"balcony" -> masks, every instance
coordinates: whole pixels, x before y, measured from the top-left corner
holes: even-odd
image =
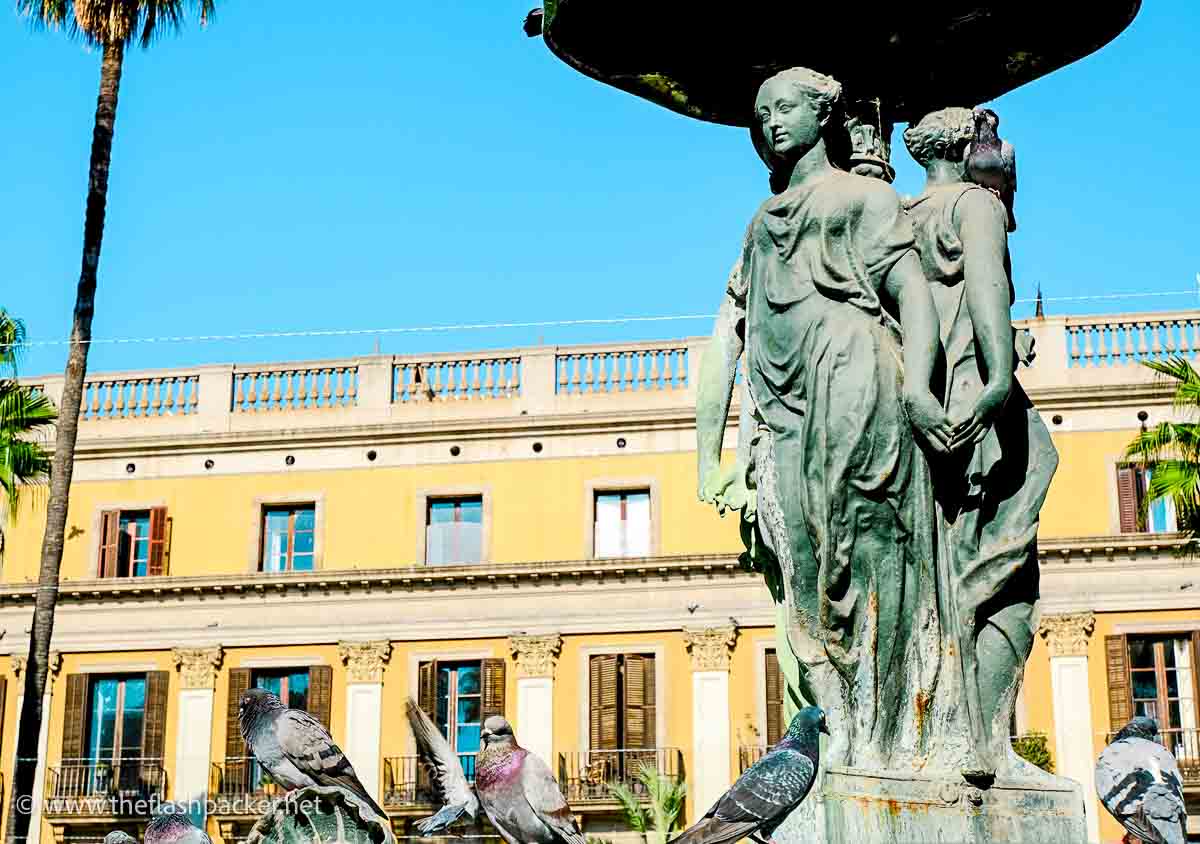
[[[47,769],[45,817],[52,822],[79,824],[95,822],[104,823],[116,818],[148,818],[152,804],[166,798],[166,775],[161,759],[131,758],[116,763],[83,759],[69,759]]]
[[[1160,731],[1158,739],[1174,756],[1179,767],[1185,789],[1200,789],[1200,727]],[[1106,743],[1112,742],[1114,735],[1110,733],[1106,737]]]
[[[598,809],[616,809],[618,804],[612,796],[610,789],[618,784],[625,785],[639,798],[648,799],[645,788],[637,778],[638,772],[644,767],[654,767],[664,777],[680,783],[684,778],[682,751],[677,748],[662,748],[603,750],[560,753],[558,759],[558,780],[569,802],[575,810]]]
[[[739,747],[739,776],[753,765],[764,756],[768,749],[766,745],[743,745]]]
[[[440,805],[441,799],[425,767],[417,756],[388,757],[384,761],[384,776],[383,805],[389,812],[393,810],[399,814],[425,814]],[[474,782],[476,753],[461,753],[458,757],[469,782]]]
[[[228,758],[222,763],[212,764],[210,791],[214,806],[213,814],[219,816],[261,816],[275,798],[283,793],[283,789],[271,781],[252,757]]]

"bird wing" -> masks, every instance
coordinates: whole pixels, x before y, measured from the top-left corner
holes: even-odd
[[[477,816],[479,804],[477,798],[466,777],[460,760],[434,722],[412,699],[408,698],[406,702],[406,712],[414,735],[419,756],[428,769],[435,787],[446,805],[461,805],[473,819]]]
[[[815,768],[812,760],[800,751],[790,748],[779,748],[767,754],[744,773],[710,810],[709,815],[719,820],[736,823],[754,821],[761,823],[778,821],[803,800],[812,786],[815,776]]]
[[[1112,743],[1101,754],[1096,765],[1096,784],[1098,796],[1105,807],[1131,834],[1150,842],[1184,841],[1182,831],[1186,813],[1182,792],[1182,780],[1174,756],[1160,744],[1145,739],[1130,737]]]
[[[366,803],[376,813],[382,817],[387,817],[359,780],[348,758],[336,744],[323,724],[307,712],[288,708],[275,721],[276,738],[284,755],[302,772],[308,775],[319,785],[340,786]]]
[[[1001,146],[1001,160],[1006,182],[1011,192],[1015,193],[1017,189],[1017,176],[1015,148],[1011,143],[1004,141]]]
[[[527,753],[522,763],[521,784],[525,798],[538,817],[555,835],[559,840],[568,844],[586,844],[586,840],[579,828],[564,796],[548,765],[534,753]]]

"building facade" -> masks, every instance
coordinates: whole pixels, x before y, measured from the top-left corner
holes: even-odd
[[[218,366],[89,376],[80,432],[36,788],[36,841],[96,840],[113,827],[137,830],[128,813],[144,798],[212,799],[207,831],[225,843],[243,837],[275,787],[247,754],[236,729],[236,704],[242,689],[263,686],[325,722],[402,833],[433,806],[429,782],[418,764],[403,705],[410,695],[435,718],[471,772],[481,721],[493,712],[507,715],[522,743],[549,761],[589,836],[619,838],[625,826],[609,788],[648,764],[688,785],[686,819],[695,819],[785,726],[775,650],[775,608],[759,578],[740,569],[738,519],[720,517],[696,498],[694,387],[706,339],[673,342],[536,348],[463,355],[383,356],[299,364]],[[1041,537],[1042,617],[1013,732],[1045,732],[1056,770],[1084,782],[1092,840],[1117,841],[1122,833],[1095,803],[1091,766],[1110,733],[1138,711],[1160,718],[1195,799],[1200,799],[1196,661],[1200,653],[1200,564],[1184,555],[1169,506],[1139,507],[1150,468],[1127,463],[1123,449],[1139,428],[1172,417],[1171,391],[1138,362],[1191,351],[1200,343],[1200,312],[1033,320],[1038,359],[1019,375],[1053,434],[1062,462],[1043,513]],[[44,508],[32,494],[8,531],[0,587],[0,774],[10,783]],[[32,381],[56,399],[59,379]]]

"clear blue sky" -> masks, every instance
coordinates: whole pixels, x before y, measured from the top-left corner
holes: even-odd
[[[206,31],[196,25],[128,58],[121,92],[95,326],[96,338],[340,327],[348,328],[713,312],[748,218],[767,192],[766,177],[744,131],[695,122],[594,82],[564,66],[519,26],[533,0],[458,0],[452,3],[302,3],[223,2]],[[1132,28],[1098,54],[997,100],[1004,136],[1016,144],[1020,160],[1019,231],[1012,240],[1018,296],[1030,296],[1040,282],[1047,296],[1193,289],[1200,262],[1197,196],[1200,185],[1200,10],[1193,0],[1149,0]],[[99,69],[99,55],[57,33],[30,30],[7,3],[0,17],[0,107],[9,128],[0,150],[0,304],[27,321],[31,338],[65,338],[78,270],[88,155]],[[375,337],[93,347],[93,371],[222,361],[296,359],[371,352]],[[579,342],[708,333],[708,323],[508,330],[382,339],[383,351],[400,353],[552,342]],[[1050,311],[1090,312],[1195,306],[1191,297],[1048,305]],[[919,192],[922,179],[897,136],[893,157],[902,193]],[[63,348],[31,350],[23,368],[28,374],[60,370]]]

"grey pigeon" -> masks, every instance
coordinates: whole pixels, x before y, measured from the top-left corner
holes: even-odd
[[[465,814],[475,821],[479,810],[479,802],[463,771],[460,760],[436,725],[411,697],[406,702],[406,712],[415,737],[419,756],[428,769],[444,806],[435,814],[416,823],[416,827],[425,837],[446,829]]]
[[[479,800],[489,820],[508,844],[586,844],[586,840],[579,828],[569,806],[549,768],[543,760],[518,745],[510,724],[502,716],[492,715],[485,720],[481,734],[481,746],[476,761],[476,789]]]
[[[115,830],[108,833],[104,839],[104,844],[137,844],[136,839],[124,832],[119,830]]]
[[[740,776],[733,785],[700,820],[673,840],[672,844],[731,844],[744,838],[762,842],[770,838],[774,831],[805,798],[813,785],[819,765],[819,733],[828,734],[825,713],[818,707],[809,706],[803,709],[793,718],[786,733],[777,744]]]
[[[523,31],[529,37],[535,37],[542,34],[544,14],[542,7],[538,7],[531,10],[527,15],[523,23]]]
[[[275,781],[290,790],[317,785],[340,787],[364,803],[381,819],[388,818],[359,780],[348,758],[334,742],[325,727],[307,712],[286,707],[277,696],[263,689],[251,688],[243,694],[239,707],[239,723],[242,736],[254,757],[268,770]]]
[[[1007,229],[1010,233],[1016,230],[1016,222],[1013,208],[1017,186],[1016,162],[1015,149],[1010,143],[1001,140],[998,135],[999,116],[988,108],[975,108],[974,113],[975,126],[973,138],[969,146],[965,165],[965,173],[968,180],[993,191],[1004,204],[1008,219]]]
[[[155,814],[145,829],[144,844],[212,844],[210,837],[194,823],[189,814],[187,807],[170,803],[164,803],[155,809]],[[119,844],[110,840],[113,835],[124,835],[124,833],[111,833],[105,839],[105,844]]]
[[[1157,742],[1158,726],[1154,719],[1139,715],[1129,722],[1099,756],[1095,771],[1095,783],[1100,802],[1131,835],[1149,844],[1186,844],[1186,813],[1180,772],[1174,757],[1164,746]]]

